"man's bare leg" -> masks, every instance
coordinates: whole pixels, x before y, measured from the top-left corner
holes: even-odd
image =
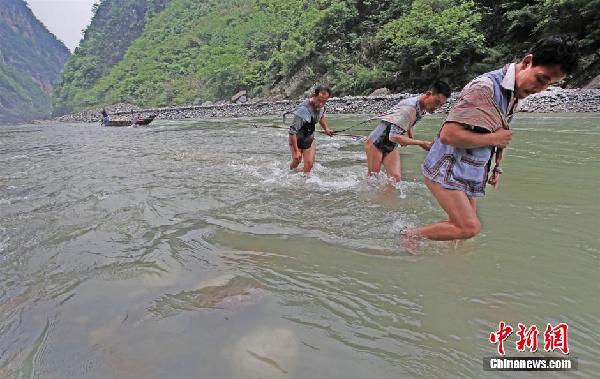
[[[398,149],[394,149],[394,150],[383,157],[383,164],[386,171],[387,176],[392,179],[396,182],[400,182],[401,178],[401,167],[400,154]]]
[[[364,143],[364,147],[366,154],[367,158],[368,172],[368,176],[380,173],[381,167],[383,160],[383,153],[373,144],[371,140],[367,138],[366,142]]]
[[[310,173],[314,165],[316,154],[316,141],[313,140],[312,144],[311,145],[308,149],[302,150],[302,155],[304,162],[303,169],[303,173],[306,174]]]
[[[387,178],[386,182],[382,186],[379,191],[382,194],[388,194],[396,191],[396,185],[400,180],[400,167],[399,154],[398,150],[394,150],[386,155],[382,154],[382,162],[386,172]]]
[[[476,199],[470,198],[464,193],[460,191],[445,189],[439,184],[425,178],[425,183],[438,202],[449,216],[449,220],[434,223],[410,232],[409,234],[415,234],[431,240],[441,240],[439,241],[466,239],[470,238],[478,234],[481,228],[481,225],[476,213]]]

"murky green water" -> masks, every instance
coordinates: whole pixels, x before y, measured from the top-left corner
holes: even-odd
[[[502,185],[478,204],[484,230],[479,237],[458,246],[446,243],[428,244],[417,257],[403,252],[398,233],[404,226],[423,225],[445,216],[422,183],[419,167],[425,152],[415,147],[402,150],[403,182],[397,193],[382,195],[377,192],[382,180],[366,178],[366,162],[359,138],[318,136],[317,166],[309,179],[287,171],[289,156],[286,130],[259,127],[279,120],[253,119],[198,122],[158,122],[149,129],[105,128],[85,125],[21,126],[0,128],[0,378],[349,378],[548,377],[542,373],[491,373],[482,371],[482,357],[496,355],[496,347],[487,340],[500,321],[539,326],[540,351],[524,355],[543,356],[543,333],[546,323],[568,323],[570,356],[579,358],[579,371],[549,375],[590,378],[600,372],[600,173],[599,168],[600,114],[581,115],[519,115],[514,125],[515,140],[507,151]],[[428,117],[417,126],[417,136],[434,137],[441,118]],[[340,130],[365,118],[332,117],[332,128]],[[507,356],[517,356],[514,333],[506,343]]]

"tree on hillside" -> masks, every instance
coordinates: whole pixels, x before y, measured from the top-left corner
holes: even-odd
[[[479,58],[484,48],[484,35],[478,30],[481,17],[472,0],[415,0],[408,14],[386,24],[378,35],[382,42],[382,49],[385,53],[385,58],[396,71],[396,76],[399,81],[398,86],[406,88],[418,89],[438,77],[447,77],[449,81],[457,85],[473,62]]]
[[[534,43],[539,39],[550,34],[569,34],[577,39],[583,58],[581,69],[574,75],[575,79],[570,81],[576,85],[582,85],[600,72],[600,0],[510,0],[506,1],[488,0],[476,0],[476,4],[483,15],[482,30],[486,37],[489,55],[486,60],[489,64],[496,66],[508,60],[521,58]]]

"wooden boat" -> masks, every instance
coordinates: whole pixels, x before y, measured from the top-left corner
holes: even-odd
[[[112,127],[124,127],[132,125],[132,120],[112,120],[102,124],[105,126]],[[153,114],[148,117],[144,118],[140,118],[136,123],[136,125],[145,126],[149,124],[155,119],[157,115]]]
[[[103,126],[112,127],[123,127],[128,126],[132,124],[131,120],[113,120],[103,123]]]
[[[155,114],[153,114],[146,118],[142,118],[138,120],[137,125],[144,126],[149,124],[155,119],[157,115]]]

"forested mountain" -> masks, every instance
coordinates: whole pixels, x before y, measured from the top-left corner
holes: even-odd
[[[90,96],[91,90],[101,78],[109,74],[114,65],[121,61],[125,53],[133,41],[137,39],[144,31],[147,21],[163,9],[170,0],[106,0],[95,3],[93,9],[93,16],[90,26],[85,30],[83,39],[65,68],[60,84],[55,91],[54,98],[55,112],[59,113],[70,110],[74,106],[92,104],[98,101],[96,97]],[[170,22],[176,23],[177,19]]]
[[[569,33],[578,39],[585,57],[582,70],[567,80],[574,85],[582,85],[600,72],[600,0],[523,0],[517,1],[463,0],[113,0],[101,0],[82,44],[68,64],[55,98],[55,111],[64,112],[79,108],[124,101],[145,106],[157,106],[227,98],[240,89],[248,90],[251,96],[268,96],[278,94],[294,97],[300,95],[314,82],[323,82],[332,86],[336,95],[365,94],[376,88],[385,86],[393,90],[420,90],[434,78],[442,77],[458,89],[474,75],[521,57],[537,38],[554,32]]]
[[[51,100],[52,86],[58,80],[65,63],[70,55],[68,49],[38,21],[23,0],[0,0],[0,123],[21,122],[49,116],[52,110]]]

